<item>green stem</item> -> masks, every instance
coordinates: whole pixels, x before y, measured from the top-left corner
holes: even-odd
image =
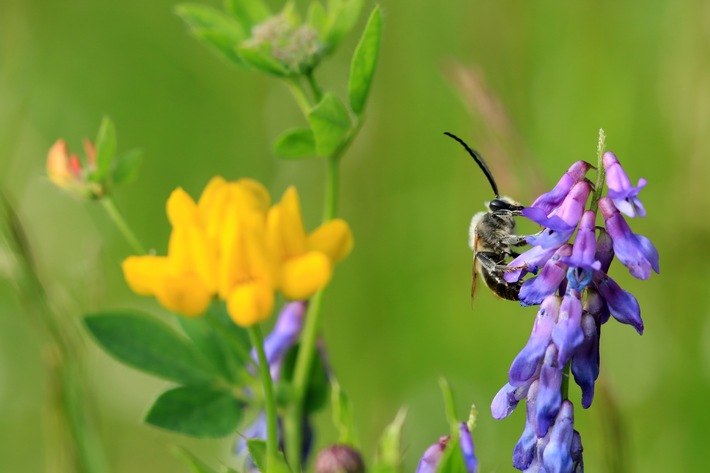
[[[146,251],[125,220],[118,209],[113,200],[110,196],[106,196],[101,199],[102,205],[111,219],[118,228],[130,245],[132,246],[133,250],[140,254],[146,254]]]
[[[337,215],[338,205],[339,173],[339,157],[335,156],[332,156],[326,159],[326,163],[327,161],[324,207],[323,222],[331,220]]]
[[[562,372],[562,376],[561,393],[563,401],[568,399],[569,383],[570,374],[571,368],[571,359],[564,367]]]
[[[596,213],[598,208],[598,202],[601,197],[605,183],[605,170],[603,165],[602,158],[606,148],[606,136],[604,130],[600,128],[597,152],[597,177],[595,187],[590,206],[590,210]]]
[[[306,76],[309,85],[314,98],[316,102],[320,102],[322,97],[322,92],[315,79],[311,70]]]
[[[278,456],[278,440],[277,421],[276,406],[272,379],[263,344],[264,340],[260,325],[256,324],[248,329],[252,344],[256,350],[259,363],[258,370],[262,385],[264,398],[267,427],[267,438],[266,453],[267,463]],[[268,466],[264,471],[269,471]]]
[[[286,80],[286,82],[290,91],[302,112],[306,118],[307,118],[312,108],[312,105],[302,84],[298,78]]]
[[[322,304],[323,291],[319,291],[310,300],[301,339],[294,371],[293,381],[294,399],[286,420],[287,459],[290,466],[294,471],[300,471],[301,460],[300,456],[302,440],[301,435],[302,431],[301,426],[303,418],[305,397],[315,354],[321,304]]]

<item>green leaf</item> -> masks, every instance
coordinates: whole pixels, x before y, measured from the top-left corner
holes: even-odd
[[[352,60],[348,87],[351,107],[354,112],[359,115],[363,112],[371,86],[379,53],[382,27],[382,18],[380,9],[377,5],[371,14],[359,43],[354,53]]]
[[[451,429],[452,435],[458,431],[458,427],[459,421],[456,416],[453,392],[447,380],[443,376],[439,380],[439,385],[442,395],[444,401],[445,413]]]
[[[185,333],[204,357],[211,363],[215,370],[220,372],[225,378],[233,382],[237,381],[238,377],[238,371],[243,367],[243,363],[236,358],[221,335],[215,331],[215,329],[209,325],[205,317],[195,318],[179,317],[179,324]]]
[[[233,433],[236,429],[241,418],[242,410],[240,404],[227,390],[223,390],[204,385],[189,385],[170,389],[159,396],[146,416],[145,422],[154,426],[200,438],[215,438],[224,437]]]
[[[255,47],[237,46],[236,50],[243,62],[254,68],[279,77],[285,77],[291,74],[291,73],[287,67],[275,59],[265,47]]]
[[[304,411],[307,413],[313,413],[322,409],[326,404],[328,397],[328,377],[326,368],[321,357],[317,355],[313,362],[304,399]],[[293,374],[298,352],[300,345],[296,345],[288,351],[283,360],[281,371],[281,380],[280,384],[285,384],[287,388],[293,378]]]
[[[117,160],[116,165],[113,171],[112,179],[113,185],[118,185],[127,184],[135,181],[138,176],[138,172],[142,163],[142,151],[138,149],[134,149],[127,152],[120,156]]]
[[[246,36],[245,31],[239,23],[223,13],[213,8],[198,4],[184,4],[176,6],[175,12],[189,25],[191,34],[210,48],[219,56],[239,65],[245,65],[234,49]]]
[[[266,442],[261,439],[247,439],[246,442],[249,453],[260,471],[267,471],[266,466],[267,461],[266,460],[267,455]],[[282,451],[278,455],[276,458],[270,458],[268,462],[268,473],[291,473],[283,457]]]
[[[320,156],[326,157],[331,155],[338,149],[350,128],[350,119],[347,111],[345,107],[337,97],[331,93],[326,93],[321,102],[314,107],[309,114],[308,118],[314,135],[316,146],[316,152]]]
[[[333,421],[339,433],[338,443],[350,445],[354,447],[358,446],[355,435],[354,426],[354,422],[352,410],[352,404],[348,396],[341,388],[338,382],[333,378],[331,381],[331,398],[333,417]]]
[[[133,367],[166,379],[183,383],[202,382],[214,379],[214,374],[186,340],[171,328],[153,317],[133,312],[108,312],[84,317],[84,323],[99,345],[108,353],[118,360]]]
[[[363,5],[363,0],[327,0],[327,8],[328,20],[324,29],[324,38],[329,53],[336,49],[343,39],[350,31],[356,23]]]
[[[250,32],[253,26],[262,22],[272,15],[268,7],[260,0],[225,0],[225,8],[241,25],[245,31]]]
[[[317,31],[322,35],[323,31],[326,26],[328,19],[327,14],[324,8],[322,2],[315,0],[310,3],[307,14],[307,24],[309,25]],[[320,37],[324,40],[323,36]]]
[[[282,159],[301,159],[310,157],[315,155],[316,151],[315,139],[311,128],[293,128],[287,130],[278,137],[274,143],[273,148],[275,154]]]
[[[203,462],[196,456],[192,453],[183,447],[177,446],[176,450],[178,454],[188,465],[192,473],[219,473],[207,465]]]
[[[375,473],[395,473],[399,471],[401,463],[401,438],[402,428],[406,415],[406,410],[400,409],[396,417],[386,428],[380,439],[378,446],[378,452],[372,470]]]
[[[96,161],[97,171],[94,175],[97,182],[103,181],[110,173],[116,149],[116,134],[114,125],[109,117],[104,117],[100,126],[95,145],[96,147]]]

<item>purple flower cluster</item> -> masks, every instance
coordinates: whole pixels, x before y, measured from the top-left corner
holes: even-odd
[[[519,295],[522,306],[540,305],[530,338],[510,367],[508,383],[498,392],[490,407],[495,419],[506,418],[522,399],[526,398],[527,419],[525,429],[513,453],[513,466],[520,470],[535,472],[583,472],[581,437],[573,428],[573,405],[562,397],[563,370],[569,363],[575,381],[582,389],[582,406],[588,409],[593,399],[595,382],[599,373],[599,343],[602,325],[612,316],[619,322],[633,326],[641,335],[644,328],[637,299],[606,274],[615,255],[634,277],[647,280],[652,271],[659,272],[659,254],[649,239],[631,231],[622,213],[630,217],[645,216],[645,211],[637,195],[647,182],[642,178],[634,188],[613,152],[606,152],[602,158],[609,193],[597,201],[604,223],[604,227],[596,227],[596,211],[584,210],[594,187],[584,176],[592,166],[581,160],[570,167],[554,188],[523,210],[523,215],[544,227],[540,232],[526,239],[532,248],[513,260],[509,266],[517,268],[504,274],[507,282],[516,282],[529,273],[536,274],[523,283]],[[575,233],[574,243],[568,242]]]

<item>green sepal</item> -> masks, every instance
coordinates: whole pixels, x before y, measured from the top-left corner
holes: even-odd
[[[246,442],[248,451],[259,471],[267,471],[267,453],[266,442],[262,439],[247,439]],[[290,470],[283,456],[282,452],[279,452],[276,457],[268,459],[268,473],[290,473]]]
[[[275,141],[273,145],[273,152],[280,158],[288,160],[293,160],[309,158],[316,154],[316,149],[315,138],[313,132],[310,128],[292,128],[282,133]]]
[[[154,426],[199,438],[218,438],[227,436],[235,432],[242,415],[242,408],[239,401],[227,390],[205,385],[188,385],[171,389],[161,394],[150,409],[144,421]]]
[[[406,410],[401,409],[395,418],[385,429],[378,444],[377,455],[371,471],[373,473],[398,473],[402,462],[401,453],[401,439],[402,429],[406,416]]]
[[[364,109],[371,86],[378,58],[380,46],[382,26],[382,15],[378,5],[373,10],[369,18],[360,40],[353,55],[351,66],[348,86],[349,90],[349,96],[351,108],[356,115],[361,115]]]
[[[197,4],[180,4],[174,10],[189,26],[191,34],[206,45],[214,52],[228,61],[243,66],[244,62],[236,52],[235,47],[246,38],[245,31],[239,23],[224,13],[208,6]]]
[[[326,0],[327,21],[323,31],[323,37],[326,44],[327,52],[333,52],[339,45],[345,36],[349,33],[356,23],[363,5],[363,0]]]
[[[355,433],[352,403],[346,393],[342,389],[336,379],[332,377],[331,382],[331,401],[333,421],[338,432],[338,443],[345,444],[358,448],[358,444]]]
[[[224,0],[225,8],[240,24],[245,31],[250,32],[253,26],[258,24],[264,21],[272,15],[268,7],[260,0]]]
[[[244,63],[255,69],[260,70],[278,77],[286,77],[292,74],[287,67],[272,56],[267,45],[254,47],[248,46],[238,46],[234,49]]]
[[[215,378],[216,374],[187,340],[166,324],[149,315],[136,312],[106,312],[84,316],[84,322],[87,328],[99,345],[109,354],[121,362],[138,369],[165,379],[182,383],[206,382]]]
[[[351,126],[350,118],[346,109],[342,102],[333,93],[327,92],[320,102],[311,110],[308,116],[309,122],[314,135],[317,155],[325,157],[332,155],[339,147],[342,143]]]
[[[137,179],[143,156],[141,149],[133,149],[123,154],[117,158],[115,166],[112,175],[112,183],[115,185],[129,184]]]
[[[92,182],[103,182],[110,175],[116,150],[116,134],[114,124],[110,118],[107,116],[102,120],[95,143],[96,155],[96,172],[89,177]]]

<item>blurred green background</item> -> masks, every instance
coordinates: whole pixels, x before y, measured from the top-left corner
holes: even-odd
[[[642,196],[649,217],[631,222],[634,231],[649,236],[660,250],[662,274],[647,281],[634,280],[618,262],[611,275],[640,301],[647,332],[641,338],[629,327],[609,322],[602,337],[602,373],[592,409],[576,409],[576,427],[582,433],[587,471],[611,471],[609,455],[623,456],[621,472],[701,471],[707,467],[710,381],[710,304],[705,297],[710,268],[702,249],[710,236],[708,179],[710,175],[710,3],[705,1],[489,2],[455,0],[443,2],[381,0],[385,21],[383,46],[363,131],[342,162],[341,214],[354,228],[357,249],[339,268],[326,296],[323,331],[337,375],[355,404],[357,424],[368,458],[380,433],[402,405],[409,409],[404,435],[405,471],[413,471],[422,451],[447,430],[437,379],[441,374],[451,381],[462,418],[473,401],[481,412],[474,436],[483,472],[511,471],[510,455],[524,425],[523,408],[504,421],[491,420],[487,406],[505,380],[509,364],[527,339],[535,312],[480,292],[472,310],[469,298],[471,255],[466,242],[470,218],[492,194],[484,178],[459,146],[441,135],[453,131],[480,150],[492,165],[503,191],[526,203],[551,184],[576,159],[594,161],[598,128],[604,127],[609,142],[634,182],[642,176],[650,181]],[[122,280],[119,263],[131,251],[97,205],[82,204],[54,188],[43,174],[46,151],[61,136],[77,151],[83,137],[94,137],[102,116],[108,113],[117,125],[120,150],[142,147],[146,158],[139,182],[117,191],[115,199],[146,244],[164,253],[169,230],[163,207],[170,191],[180,185],[196,196],[211,176],[255,177],[278,196],[290,183],[300,188],[308,229],[317,224],[321,209],[324,162],[279,162],[270,152],[271,141],[285,128],[303,123],[300,113],[281,82],[225,64],[193,39],[173,12],[174,1],[3,0],[0,11],[0,183],[18,206],[52,298],[62,309],[75,315],[108,308],[137,307],[159,312],[156,302],[133,295]],[[140,424],[147,407],[168,384],[118,364],[88,342],[90,388],[97,401],[101,438],[114,473],[188,471],[170,451],[174,444],[185,445],[213,464],[227,455],[232,441],[195,441]],[[0,456],[3,472],[47,472],[48,392],[42,365],[42,348],[9,283],[0,285]],[[317,73],[319,81],[344,96],[349,59],[359,33],[355,32]],[[317,419],[320,446],[333,434],[328,410]],[[571,397],[579,407],[579,391],[574,384]]]

